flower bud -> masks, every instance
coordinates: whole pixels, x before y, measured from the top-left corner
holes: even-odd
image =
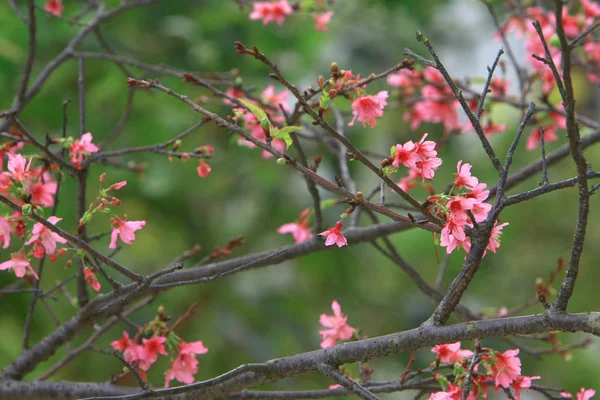
[[[337,63],[335,62],[334,61],[331,65],[331,72],[334,77],[336,77],[339,73],[339,67]]]
[[[32,205],[27,203],[22,206],[22,214],[25,215],[32,215],[33,213],[33,207]]]
[[[284,165],[288,162],[283,158],[278,158],[276,162],[277,162],[278,165]]]

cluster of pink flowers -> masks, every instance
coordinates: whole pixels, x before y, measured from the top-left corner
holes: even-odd
[[[287,89],[277,93],[274,85],[270,85],[261,93],[261,101],[267,106],[265,110],[271,121],[281,124],[285,124],[285,118],[282,109],[286,112],[291,111],[287,102],[290,93]],[[267,143],[267,135],[268,129],[262,127],[260,122],[256,116],[247,110],[242,108],[234,108],[235,115],[244,122],[244,128],[255,138],[264,143]],[[285,142],[281,139],[273,139],[270,145],[280,152],[285,152]],[[226,94],[234,98],[244,98],[245,93],[234,88],[228,88]],[[257,146],[239,135],[238,144],[247,147],[251,149]],[[263,149],[262,158],[273,158],[272,154]],[[223,102],[228,105],[235,105],[228,99],[224,99]]]
[[[288,223],[282,225],[278,228],[277,232],[281,234],[286,234],[291,233],[296,243],[301,243],[307,241],[313,237],[312,232],[310,231],[308,219],[311,211],[310,209],[305,209],[307,210],[303,210],[296,222]]]
[[[77,169],[81,169],[81,165],[84,156],[88,156],[94,153],[99,151],[99,147],[92,143],[93,135],[89,132],[82,135],[80,139],[77,139],[72,142],[69,147],[70,151],[70,158],[72,163]]]
[[[30,197],[29,203],[33,205],[48,207],[54,206],[54,198],[57,188],[57,184],[45,165],[32,169],[33,157],[28,160],[21,154],[10,152],[14,147],[7,153],[8,157],[7,171],[0,173],[0,194],[9,197],[14,201],[20,205],[24,204],[23,198]]]
[[[284,22],[287,16],[293,13],[293,9],[290,5],[287,0],[279,0],[274,2],[264,1],[259,1],[252,4],[253,9],[249,16],[250,20],[262,20],[264,25],[275,22],[281,26]]]
[[[484,202],[490,194],[486,184],[480,183],[477,177],[471,175],[471,164],[458,162],[452,190],[448,195],[435,195],[429,196],[428,201],[433,204],[438,215],[445,219],[446,223],[441,232],[440,246],[446,247],[448,255],[460,246],[468,253],[472,244],[464,231],[468,227],[473,228],[474,223],[480,223],[486,220],[492,205]],[[495,253],[500,244],[501,229],[509,223],[500,224],[496,222],[486,249]],[[452,194],[457,189],[458,193]]]
[[[404,145],[398,144],[393,147],[391,151],[392,155],[386,160],[396,169],[403,165],[409,169],[409,175],[399,182],[399,186],[406,191],[413,187],[415,178],[421,178],[422,183],[426,179],[434,179],[435,171],[442,164],[442,160],[437,157],[436,143],[432,141],[425,141],[428,135],[426,132],[418,142],[408,141]]]
[[[264,25],[274,22],[281,26],[285,21],[286,17],[290,15],[294,12],[294,9],[287,0],[277,0],[273,2],[269,1],[257,1],[252,4],[252,10],[248,17],[252,20],[262,20]],[[328,29],[328,25],[334,13],[332,10],[320,13],[312,13],[312,16],[315,23],[315,30],[326,32]]]
[[[487,350],[481,358],[480,364],[487,370],[485,374],[478,373],[471,378],[472,389],[469,394],[468,399],[473,400],[479,396],[487,398],[488,387],[491,386],[497,391],[504,389],[512,389],[515,400],[520,400],[521,391],[530,388],[532,380],[540,379],[540,376],[521,376],[521,361],[518,357],[519,349],[506,351],[502,353],[491,350]],[[458,363],[462,365],[463,370],[468,369],[473,353],[468,350],[460,350],[461,342],[456,343],[437,345],[431,351],[437,355],[437,362],[452,363]],[[456,377],[454,383],[450,383],[439,375],[435,374],[436,378],[440,383],[444,381],[445,390],[431,394],[428,400],[460,400],[462,396],[462,390],[464,383],[464,376]],[[479,368],[479,364],[474,367],[476,372]]]
[[[596,391],[592,389],[586,389],[582,387],[579,392],[576,393],[576,396],[577,400],[588,400],[592,398],[595,395]],[[568,398],[572,399],[573,397],[570,393],[566,392],[561,392],[560,395],[564,398]]]
[[[333,315],[321,314],[319,321],[326,329],[319,331],[319,333],[322,337],[322,341],[320,345],[321,348],[328,348],[336,345],[338,340],[349,340],[353,335],[355,330],[356,329],[346,324],[346,322],[348,317],[343,315],[342,313],[340,304],[335,299],[332,304]]]
[[[153,336],[147,339],[142,337],[140,344],[140,334],[132,339],[125,330],[121,339],[111,342],[111,346],[118,351],[123,352],[124,359],[130,364],[138,369],[140,374],[145,378],[145,374],[158,359],[159,355],[169,356],[165,345],[169,339],[165,336]],[[194,376],[197,372],[199,363],[195,356],[207,353],[208,350],[201,341],[187,343],[173,335],[177,343],[171,350],[172,355],[178,354],[171,362],[171,366],[167,372],[164,386],[169,387],[170,381],[174,379],[186,384],[190,384],[194,382]]]

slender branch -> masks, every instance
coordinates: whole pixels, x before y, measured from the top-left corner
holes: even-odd
[[[330,378],[348,390],[356,394],[364,400],[378,400],[380,399],[357,382],[354,381],[334,367],[329,365],[324,364],[317,367],[320,373]]]
[[[480,121],[483,110],[485,99],[489,91],[489,87],[492,81],[493,75],[501,57],[504,53],[504,50],[501,48],[498,52],[496,57],[493,63],[491,68],[488,66],[488,77],[485,83],[480,97],[480,101],[476,113],[476,118]]]

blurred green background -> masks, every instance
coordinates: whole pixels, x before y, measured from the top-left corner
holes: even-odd
[[[220,72],[238,68],[245,85],[255,86],[259,92],[272,82],[265,67],[253,59],[235,54],[233,41],[256,46],[275,61],[286,76],[301,87],[314,84],[319,74],[327,75],[332,60],[362,76],[380,72],[401,61],[406,46],[424,55],[425,51],[414,39],[415,28],[421,30],[430,38],[456,77],[483,76],[501,44],[492,39],[494,29],[484,7],[476,1],[403,1],[347,0],[336,2],[328,34],[315,31],[310,14],[293,14],[282,27],[248,20],[249,8],[241,10],[234,1],[213,0],[197,1],[171,0],[125,13],[103,25],[103,33],[117,53],[149,63],[164,63],[188,71]],[[183,313],[192,302],[199,302],[200,312],[181,327],[180,334],[187,341],[202,340],[210,351],[200,359],[199,380],[210,378],[244,363],[261,361],[319,348],[318,315],[330,312],[331,301],[337,298],[352,325],[371,337],[416,327],[429,316],[435,304],[418,291],[410,279],[367,244],[323,252],[208,283],[174,289],[131,318],[142,325],[152,318],[161,303],[174,318]],[[140,273],[155,272],[198,243],[206,254],[236,235],[244,235],[246,244],[232,253],[238,256],[292,244],[292,237],[275,232],[281,224],[294,221],[302,209],[312,206],[303,178],[292,169],[278,166],[273,159],[261,159],[260,151],[238,146],[227,132],[210,124],[198,130],[184,141],[184,151],[202,144],[216,147],[209,178],[199,179],[194,160],[184,163],[153,154],[136,154],[122,159],[149,164],[142,177],[121,169],[95,166],[91,171],[88,198],[96,197],[98,176],[106,171],[108,182],[129,181],[119,194],[130,220],[147,220],[134,245],[123,247],[116,260]],[[506,209],[501,218],[508,222],[498,254],[488,254],[462,303],[476,310],[515,306],[535,295],[535,278],[548,276],[560,256],[568,258],[577,207],[576,189],[568,189]],[[197,122],[201,117],[180,102],[160,92],[136,92],[131,118],[112,149],[163,142]],[[68,135],[78,135],[77,61],[68,61],[55,72],[20,118],[39,137],[61,135],[63,101],[70,98]],[[111,62],[86,60],[87,128],[99,142],[111,133],[126,103],[128,90],[123,72]],[[600,349],[596,342],[585,351],[574,351],[569,361],[552,354],[540,361],[523,354],[523,375],[542,375],[542,384],[576,391],[580,386],[600,388],[597,361]],[[27,50],[26,28],[4,1],[0,5],[0,109],[10,107]],[[389,109],[373,129],[347,128],[346,134],[359,147],[386,154],[392,144],[419,139],[426,130],[435,141],[443,136],[439,126],[426,124],[413,133],[403,121],[403,111]],[[570,311],[598,310],[599,257],[598,199],[593,197],[586,249],[581,262],[580,276]],[[452,138],[440,152],[444,162],[435,177],[438,192],[452,179],[458,159],[474,164],[473,173],[492,186],[495,174],[474,134]],[[23,323],[30,298],[28,294],[1,296],[0,366],[4,366],[21,351]],[[425,231],[413,230],[392,236],[399,252],[431,283],[439,270],[431,235]],[[33,76],[60,51],[80,28],[38,12],[38,54]],[[122,368],[113,356],[88,351],[54,376],[57,380],[104,381]],[[408,353],[371,361],[375,380],[397,379],[406,366]],[[60,226],[73,232],[76,228],[74,181],[66,179],[57,214],[64,218]],[[506,134],[493,136],[492,144],[500,155],[505,154],[519,121],[513,109],[499,108],[494,111],[510,126]],[[274,384],[268,388],[307,389],[325,388],[331,382],[312,374]],[[38,303],[32,333],[35,343],[55,328],[46,310]],[[325,157],[319,172],[331,179],[338,173],[335,160],[321,147],[306,143],[305,148],[311,158],[321,153]],[[594,110],[596,93],[577,74],[579,106],[584,113]],[[59,262],[45,264],[43,287],[48,288],[71,273]],[[193,97],[211,94],[176,79],[151,73],[165,85]],[[366,193],[378,184],[376,177],[358,165],[350,165],[361,190]],[[566,160],[549,170],[551,182],[574,176],[573,164]],[[74,311],[64,296],[50,302],[59,320],[66,321]],[[444,288],[458,272],[465,254],[457,251],[450,259]],[[521,144],[514,163],[515,170],[539,157]],[[165,359],[150,370],[150,382],[160,387],[169,362]],[[96,344],[104,349],[128,327],[121,323]],[[33,379],[66,354],[64,347],[26,378]],[[344,208],[340,206],[325,210],[326,226],[332,226]],[[416,367],[425,367],[434,357],[425,348],[418,352]],[[80,2],[65,0],[65,15],[75,15],[83,8]],[[91,34],[80,48],[87,51],[104,52]],[[90,231],[103,232],[110,230],[108,219],[96,218]],[[536,187],[539,175],[510,191],[515,193]],[[507,350],[504,340],[484,340],[484,346]],[[205,106],[224,115],[231,111],[217,102]],[[593,148],[587,151],[589,162],[600,162],[600,151]],[[10,273],[1,273],[0,288],[16,280]],[[584,336],[559,334],[564,343],[579,341]],[[92,332],[91,328],[76,338],[74,345],[82,343]],[[369,87],[372,94],[387,87],[383,81]],[[107,253],[108,239],[96,243],[96,248]],[[334,104],[349,111],[349,102],[338,98]],[[547,145],[550,151],[566,142],[563,134],[559,142]],[[409,398],[411,392],[382,397]],[[2,260],[8,259],[11,249],[0,252]],[[415,189],[415,196],[425,197],[423,189]],[[346,368],[356,377],[356,366]],[[334,195],[321,191],[324,200]],[[526,312],[541,312],[537,305]],[[363,214],[362,225],[370,223]]]

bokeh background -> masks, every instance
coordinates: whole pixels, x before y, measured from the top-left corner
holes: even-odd
[[[406,46],[425,56],[425,50],[414,39],[415,28],[423,31],[432,41],[453,75],[483,77],[501,44],[493,39],[494,27],[484,6],[475,0],[407,0],[403,1],[347,0],[336,2],[328,34],[315,31],[310,14],[292,15],[282,27],[248,20],[249,8],[241,10],[234,1],[212,0],[196,1],[174,0],[127,12],[103,25],[103,32],[117,53],[149,63],[165,63],[184,70],[214,72],[238,69],[245,84],[256,87],[258,93],[271,83],[266,67],[253,59],[237,55],[232,42],[239,40],[269,55],[291,81],[303,87],[314,83],[319,74],[327,75],[331,61],[364,76],[382,71],[401,61]],[[179,334],[188,341],[201,340],[211,350],[200,358],[199,380],[209,378],[247,362],[261,361],[319,348],[318,318],[337,298],[352,325],[371,337],[416,327],[429,316],[435,304],[418,291],[410,279],[367,244],[323,252],[211,282],[172,290],[131,319],[141,324],[151,319],[160,304],[175,318],[197,301],[201,311],[183,325]],[[123,214],[148,221],[133,246],[125,246],[116,260],[140,273],[155,272],[198,243],[206,254],[232,237],[243,234],[246,244],[232,254],[238,256],[292,244],[292,237],[275,232],[281,224],[295,220],[302,209],[312,206],[301,175],[260,156],[260,151],[238,146],[226,131],[209,125],[189,136],[182,149],[211,144],[216,149],[209,178],[199,179],[194,160],[187,163],[153,154],[134,154],[122,160],[149,164],[143,176],[111,167],[94,167],[90,174],[89,199],[97,194],[97,176],[106,171],[109,183],[127,179],[128,185],[119,192]],[[546,278],[561,256],[568,258],[578,199],[574,189],[567,189],[506,209],[501,218],[508,223],[499,253],[487,255],[463,302],[477,311],[515,306],[535,295],[535,278]],[[176,100],[161,93],[141,91],[135,95],[131,117],[113,149],[163,142],[200,120],[200,116]],[[70,98],[68,135],[78,135],[76,60],[61,65],[23,112],[21,120],[38,136],[61,134],[63,101]],[[111,133],[126,103],[128,90],[123,72],[109,61],[86,60],[87,128],[99,142]],[[541,375],[545,385],[576,391],[582,386],[600,388],[597,364],[600,348],[596,341],[587,349],[572,352],[567,360],[552,354],[540,361],[522,353],[524,375]],[[10,107],[27,50],[26,28],[6,2],[1,2],[0,15],[0,109]],[[346,134],[359,147],[386,154],[392,144],[417,139],[426,131],[435,141],[443,136],[439,125],[423,125],[414,133],[403,122],[401,110],[388,110],[375,129],[347,128]],[[597,310],[599,301],[598,199],[593,197],[586,249],[570,311]],[[441,191],[452,178],[458,159],[474,164],[473,173],[492,186],[495,174],[474,134],[452,138],[439,153],[445,162],[436,175],[436,188]],[[30,295],[24,294],[0,297],[0,367],[21,352],[22,330]],[[391,237],[400,252],[430,283],[436,278],[439,263],[430,233],[412,230]],[[89,351],[61,370],[53,380],[104,381],[122,368],[113,356]],[[64,47],[79,28],[38,13],[38,54],[33,76]],[[408,353],[371,361],[375,380],[397,379],[407,365]],[[67,178],[58,210],[63,229],[76,230],[75,184]],[[510,128],[491,140],[498,153],[504,155],[518,124],[519,113],[503,106],[494,111]],[[576,70],[578,104],[582,112],[592,116],[597,109],[597,93]],[[317,375],[307,375],[268,386],[274,389],[312,389],[328,387],[329,381]],[[44,307],[37,305],[32,334],[34,343],[55,328]],[[338,173],[336,161],[321,147],[306,143],[305,148],[311,157],[321,154],[325,157],[319,172],[331,179]],[[167,86],[193,97],[211,94],[172,78],[149,73]],[[48,288],[71,273],[59,262],[46,264],[43,288]],[[374,175],[354,164],[350,165],[363,193],[378,185]],[[574,176],[573,165],[566,159],[549,170],[552,182]],[[50,302],[61,322],[68,319],[74,310],[65,297]],[[459,271],[464,255],[458,251],[450,257],[444,288]],[[165,358],[150,370],[150,381],[161,387],[168,362]],[[515,170],[538,157],[521,143],[514,164]],[[34,378],[66,354],[64,347],[26,378]],[[96,344],[104,349],[127,327],[121,323]],[[428,349],[419,350],[415,366],[425,367],[434,359]],[[336,206],[325,211],[326,225],[331,226],[345,208]],[[83,6],[80,1],[65,0],[66,15],[75,15]],[[88,51],[104,52],[92,35],[81,46]],[[532,177],[510,193],[535,188],[541,177]],[[109,231],[109,220],[96,219],[90,230],[97,232]],[[231,111],[216,100],[205,107],[225,115]],[[504,341],[487,339],[483,345],[503,350],[508,348]],[[558,334],[565,344],[581,340],[585,336]],[[11,273],[0,274],[0,288],[15,281]],[[587,151],[589,162],[600,162],[600,152],[593,148]],[[91,328],[74,341],[74,347],[92,334]],[[386,88],[385,81],[372,84],[372,93]],[[335,105],[349,111],[349,102],[337,98]],[[566,141],[563,133],[559,142],[548,144],[549,152]],[[411,399],[412,392],[382,396]],[[108,239],[95,244],[99,250],[107,252]],[[524,47],[515,39],[515,46],[524,61]],[[9,258],[10,250],[0,250],[2,260]],[[419,198],[426,194],[420,189],[414,189]],[[526,312],[542,312],[538,305]],[[356,366],[346,368],[356,377]],[[334,195],[321,191],[324,200]],[[538,344],[523,340],[529,348]]]

